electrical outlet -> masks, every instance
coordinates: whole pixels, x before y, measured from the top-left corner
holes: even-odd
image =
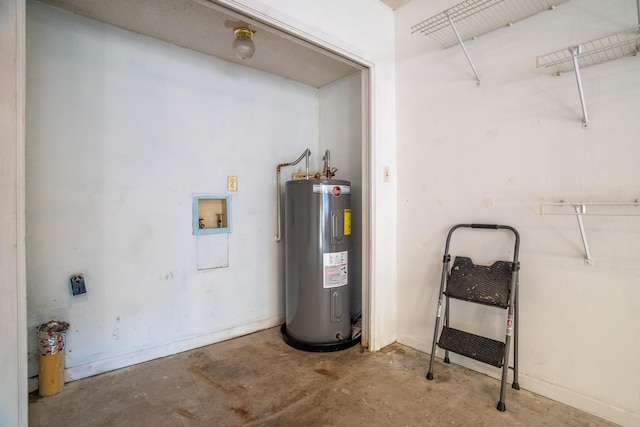
[[[390,167],[386,165],[384,165],[383,168],[383,181],[386,182],[390,182]]]
[[[81,273],[77,273],[70,276],[70,281],[72,293],[75,296],[86,293],[86,289],[85,280]]]
[[[238,186],[237,177],[235,176],[228,176],[227,179],[227,187],[228,191],[233,191],[233,192],[237,191],[237,184]]]

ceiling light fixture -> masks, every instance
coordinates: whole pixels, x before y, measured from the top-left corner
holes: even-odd
[[[250,29],[247,27],[238,27],[234,29],[234,34],[236,38],[233,43],[233,49],[237,58],[243,60],[250,59],[254,55],[255,51],[255,45],[252,39],[252,36],[255,31]]]

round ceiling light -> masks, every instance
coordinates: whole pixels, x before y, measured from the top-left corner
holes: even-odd
[[[233,43],[233,49],[235,54],[238,59],[245,60],[250,59],[254,55],[255,51],[255,45],[252,39],[252,36],[255,31],[253,31],[246,27],[239,27],[234,29],[234,34],[236,37]]]

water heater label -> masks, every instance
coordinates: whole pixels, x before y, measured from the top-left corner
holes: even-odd
[[[341,251],[343,252],[325,253],[323,255],[323,288],[331,288],[343,286],[348,284],[348,251]]]
[[[331,194],[337,197],[341,195],[350,194],[350,185],[341,185],[319,184],[313,184],[313,193]]]
[[[344,222],[343,220],[344,226],[344,233],[342,233],[346,236],[351,235],[351,210],[349,209],[344,209]]]

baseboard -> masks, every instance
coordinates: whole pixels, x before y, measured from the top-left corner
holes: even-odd
[[[519,379],[519,383],[521,387],[540,395],[597,416],[623,426],[636,426],[640,425],[640,414],[635,414],[624,409],[616,407],[601,401],[576,393],[527,375],[520,374]]]
[[[226,329],[200,336],[176,342],[161,346],[150,348],[119,356],[109,358],[65,369],[65,381],[67,382],[81,379],[141,363],[224,341],[280,325],[284,322],[284,316],[278,316],[259,321]]]
[[[640,415],[629,411],[557,386],[531,376],[520,373],[518,379],[519,384],[521,388],[575,408],[623,426],[640,426]],[[459,358],[453,353],[451,361],[465,367],[482,373],[500,380],[500,375],[499,371],[494,372],[484,368],[484,366],[472,360],[461,357]],[[398,343],[429,354],[431,353],[431,342],[427,343],[409,336],[398,334]],[[438,351],[435,356],[442,358]],[[425,363],[425,373],[428,367]]]

